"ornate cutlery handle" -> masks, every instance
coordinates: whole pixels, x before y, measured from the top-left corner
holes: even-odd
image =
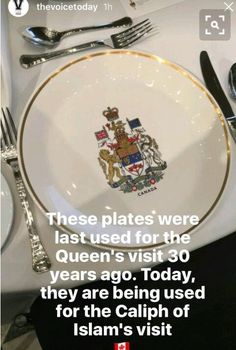
[[[100,29],[105,29],[119,27],[124,27],[132,24],[132,19],[129,17],[124,17],[120,19],[107,24],[103,24],[94,26],[90,26],[75,28],[60,32],[61,37],[65,37],[69,36],[82,32],[90,31]]]
[[[27,197],[25,188],[19,168],[18,161],[16,160],[11,162],[11,165],[15,179],[18,192],[26,221],[27,228],[28,230],[31,247],[32,257],[32,264],[33,270],[39,273],[47,272],[51,268],[51,263],[47,254],[41,242],[35,226],[33,217]]]
[[[53,59],[62,57],[82,51],[87,49],[91,49],[100,46],[104,46],[104,42],[102,41],[94,41],[87,43],[76,46],[66,49],[58,50],[53,52],[34,55],[22,55],[20,58],[20,62],[22,66],[22,67],[27,68],[27,69],[43,63]]]

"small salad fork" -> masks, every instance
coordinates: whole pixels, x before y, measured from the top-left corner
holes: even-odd
[[[1,126],[1,156],[4,161],[12,168],[15,180],[18,193],[20,199],[24,214],[29,236],[31,246],[32,260],[32,266],[33,270],[39,273],[47,272],[51,268],[51,263],[47,254],[41,242],[35,226],[34,220],[27,197],[26,190],[24,185],[19,167],[17,150],[16,146],[16,142],[17,136],[16,129],[11,115],[8,108],[4,110],[2,107]]]
[[[53,59],[62,57],[82,51],[88,49],[94,49],[92,48],[107,46],[116,49],[123,49],[128,47],[132,45],[140,39],[157,33],[156,26],[153,25],[149,19],[147,19],[121,32],[112,35],[108,38],[94,41],[69,48],[56,51],[53,52],[34,55],[22,55],[20,58],[20,64],[25,68],[30,68],[48,61]]]

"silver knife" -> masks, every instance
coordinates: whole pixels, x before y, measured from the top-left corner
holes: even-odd
[[[228,100],[223,90],[216,74],[212,65],[208,54],[206,51],[202,51],[200,55],[200,63],[203,76],[206,86],[217,102],[222,111],[225,118],[227,122],[232,136],[236,143],[236,117]]]

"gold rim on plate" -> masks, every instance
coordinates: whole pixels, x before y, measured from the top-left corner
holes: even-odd
[[[227,160],[225,176],[219,192],[215,200],[212,205],[204,215],[200,219],[198,224],[179,234],[181,235],[192,232],[195,229],[210,215],[218,203],[220,198],[221,197],[226,185],[229,173],[230,165],[230,148],[228,132],[226,125],[225,119],[218,105],[212,96],[204,86],[194,76],[178,65],[160,57],[152,54],[137,51],[123,50],[118,50],[112,51],[108,50],[108,51],[97,52],[92,54],[81,57],[65,65],[49,76],[33,94],[22,116],[19,131],[18,143],[20,167],[21,167],[23,177],[31,195],[41,210],[44,214],[49,212],[40,200],[35,192],[27,174],[24,162],[23,153],[23,137],[26,121],[32,106],[37,97],[44,87],[54,78],[69,67],[80,62],[99,56],[112,55],[132,55],[147,58],[169,66],[174,69],[194,83],[207,97],[215,110],[223,129],[226,143],[227,156]],[[164,241],[157,244],[133,247],[107,245],[105,244],[96,245],[96,248],[117,250],[122,251],[136,251],[139,249],[148,250],[165,245]],[[76,232],[64,225],[58,226],[55,221],[55,225],[65,232],[71,234]],[[86,238],[87,244],[94,246],[88,238]]]

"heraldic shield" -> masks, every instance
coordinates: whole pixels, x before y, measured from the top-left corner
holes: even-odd
[[[117,188],[125,193],[140,191],[146,188],[152,190],[155,185],[162,179],[164,174],[163,170],[167,168],[167,163],[161,159],[161,154],[157,143],[155,139],[147,135],[138,117],[129,121],[128,117],[124,123],[119,116],[119,109],[107,107],[109,108],[103,112],[103,116],[107,119],[107,122],[100,131],[94,132],[98,143],[99,153],[98,161],[109,184],[112,188]]]

